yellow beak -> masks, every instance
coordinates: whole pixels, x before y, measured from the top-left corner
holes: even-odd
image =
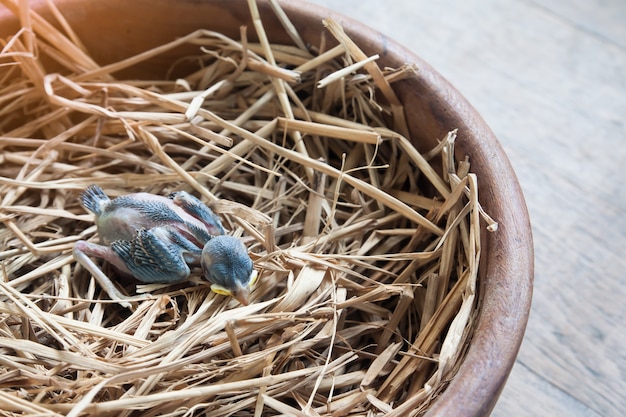
[[[246,288],[242,287],[237,290],[232,292],[232,296],[237,300],[243,305],[247,306],[249,303],[249,294],[250,292],[248,288]]]
[[[237,300],[243,305],[249,305],[249,296],[250,290],[246,287],[240,287],[236,290],[229,290],[222,287],[216,284],[211,284],[211,290],[216,293],[222,295],[231,296]]]

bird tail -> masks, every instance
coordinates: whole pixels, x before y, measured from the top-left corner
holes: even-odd
[[[81,194],[80,199],[83,206],[89,211],[97,215],[100,215],[105,204],[102,203],[108,203],[110,200],[104,192],[98,185],[92,184]]]

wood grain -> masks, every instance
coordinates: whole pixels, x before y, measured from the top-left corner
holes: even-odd
[[[483,115],[507,151],[525,193],[533,225],[536,256],[535,291],[530,320],[518,359],[493,416],[567,415],[572,416],[622,416],[626,407],[626,285],[624,278],[626,267],[626,190],[621,179],[626,156],[624,115],[626,108],[626,3],[620,0],[549,0],[543,1],[483,0],[454,1],[398,0],[392,3],[351,0],[312,0],[369,25],[413,50],[452,82]]]

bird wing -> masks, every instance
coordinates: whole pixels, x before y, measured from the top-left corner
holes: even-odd
[[[192,195],[184,191],[179,191],[171,194],[169,197],[173,202],[191,216],[203,223],[210,235],[223,235],[225,232],[220,220],[218,216],[214,213],[204,204],[198,199]]]
[[[187,279],[191,270],[185,261],[182,248],[170,239],[170,231],[166,228],[155,228],[151,229],[140,229],[132,240],[118,240],[111,243],[111,248],[125,264],[131,274],[141,282],[150,283],[172,283]]]

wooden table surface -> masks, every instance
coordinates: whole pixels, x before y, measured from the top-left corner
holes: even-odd
[[[312,0],[362,22],[398,41],[426,60],[464,94],[485,119],[503,145],[515,169],[526,197],[533,226],[536,264],[533,304],[524,343],[493,416],[626,416],[626,187],[622,175],[626,162],[626,0],[439,0],[397,0],[386,2],[375,0]]]

